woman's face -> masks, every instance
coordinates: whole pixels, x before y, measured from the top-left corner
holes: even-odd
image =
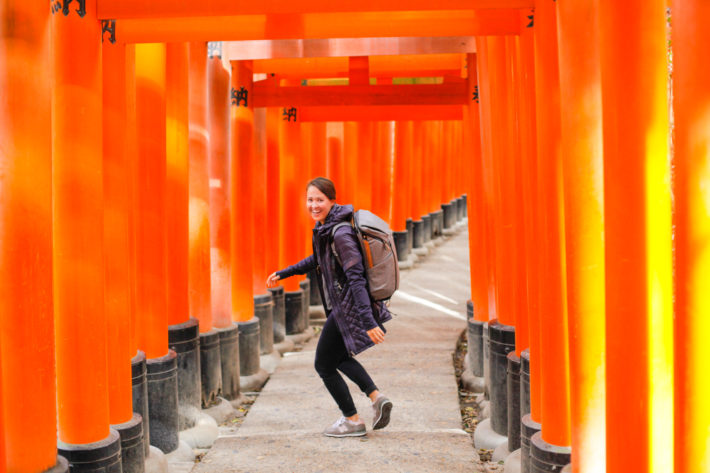
[[[315,221],[323,223],[335,202],[334,200],[330,200],[324,193],[314,186],[309,186],[307,190],[307,209],[310,215]]]

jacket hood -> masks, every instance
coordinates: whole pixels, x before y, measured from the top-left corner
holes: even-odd
[[[329,234],[334,226],[343,222],[350,222],[353,216],[354,210],[351,204],[343,205],[334,204],[332,207],[325,220],[322,224],[320,222],[316,223],[315,229],[320,235]]]

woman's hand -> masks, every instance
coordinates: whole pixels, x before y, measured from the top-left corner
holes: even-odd
[[[266,284],[268,288],[272,288],[277,286],[280,279],[279,274],[278,276],[276,272],[273,272],[267,279]]]
[[[385,335],[381,328],[380,327],[376,327],[372,329],[367,331],[368,336],[369,336],[374,343],[377,344],[384,342]]]

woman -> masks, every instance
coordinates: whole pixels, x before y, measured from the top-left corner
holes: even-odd
[[[313,232],[313,255],[268,277],[267,286],[274,287],[280,279],[315,270],[320,278],[319,285],[327,316],[316,350],[314,367],[343,414],[341,418],[324,431],[324,435],[334,437],[362,436],[366,434],[365,422],[359,417],[348,388],[338,370],[350,378],[371,400],[374,413],[373,429],[381,429],[389,423],[392,402],[379,391],[367,372],[353,356],[376,344],[383,343],[385,335],[383,323],[392,318],[384,304],[371,302],[366,284],[364,266],[355,230],[349,225],[341,225],[333,232],[337,224],[352,221],[353,208],[350,204],[342,206],[335,203],[336,194],[333,182],[323,177],[317,177],[307,184],[307,210],[316,223]]]

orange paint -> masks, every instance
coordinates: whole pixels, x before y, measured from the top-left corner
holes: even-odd
[[[266,262],[266,240],[267,222],[272,214],[267,213],[267,147],[266,124],[266,109],[261,108],[254,111],[253,190],[252,194],[253,210],[253,294],[258,295],[267,294],[266,280],[270,272]]]
[[[469,105],[464,110],[464,133],[468,137],[466,150],[467,154],[464,167],[467,171],[467,184],[466,191],[467,195],[470,269],[471,285],[471,298],[474,308],[473,319],[486,322],[488,318],[487,270],[488,263],[486,245],[486,229],[489,224],[483,203],[484,196],[483,187],[483,166],[481,146],[480,115],[480,89],[475,54],[469,54],[467,58],[468,80],[468,95],[471,99]]]
[[[372,195],[373,147],[372,149],[374,125],[372,122],[357,122],[357,154],[356,158],[357,164],[355,174],[355,196],[354,200],[356,208],[365,209],[372,209]]]
[[[411,166],[412,142],[412,132],[413,126],[411,121],[406,122],[394,122],[394,131],[395,147],[393,164],[392,197],[392,218],[391,227],[392,231],[399,232],[406,231],[406,220],[409,218]]]
[[[533,0],[443,0],[435,4],[424,0],[399,0],[384,2],[376,0],[366,0],[342,2],[336,5],[327,0],[308,0],[295,4],[289,1],[273,0],[256,3],[238,3],[228,0],[214,0],[207,3],[193,3],[181,1],[154,0],[149,4],[135,0],[101,0],[98,6],[100,18],[151,18],[174,17],[206,16],[245,15],[263,13],[282,14],[286,13],[335,12],[384,12],[401,10],[408,11],[422,10],[509,9],[530,7],[534,6]]]
[[[311,143],[311,177],[326,176],[326,159],[327,153],[326,148],[327,144],[326,135],[327,124],[323,122],[312,122],[310,137]]]
[[[519,33],[518,12],[512,9],[496,10],[420,11],[341,13],[290,14],[283,12],[271,15],[205,16],[190,15],[186,17],[172,18],[127,19],[117,20],[118,39],[127,43],[136,43],[162,41],[171,42],[196,41],[207,41],[217,38],[223,41],[278,39],[359,38],[386,37],[404,37],[514,35]]]
[[[359,182],[357,178],[358,174],[358,169],[360,165],[358,135],[358,122],[346,122],[342,125],[344,130],[343,139],[344,188],[347,192],[343,195],[344,199],[339,199],[341,203],[352,204],[356,209],[361,207],[358,201],[358,188]],[[339,194],[342,189],[338,189]]]
[[[391,190],[393,135],[393,122],[376,122],[375,126],[376,130],[376,134],[373,153],[375,160],[373,164],[373,212],[391,225],[391,201],[390,203]]]
[[[267,193],[266,200],[267,213],[266,226],[264,238],[265,242],[265,264],[269,274],[283,268],[280,264],[282,260],[280,256],[280,240],[282,233],[282,218],[280,214],[281,197],[280,176],[279,123],[281,119],[281,110],[274,108],[268,108],[266,112],[266,186]]]
[[[537,422],[541,422],[541,405],[540,398],[541,368],[539,360],[540,340],[540,320],[543,315],[540,309],[540,274],[542,270],[539,252],[534,250],[540,247],[540,224],[541,220],[538,200],[537,171],[537,135],[536,116],[534,28],[528,28],[530,11],[523,11],[520,18],[524,23],[524,28],[519,38],[518,56],[519,60],[518,79],[519,83],[520,143],[520,158],[522,166],[522,180],[521,184],[526,245],[525,262],[527,277],[527,305],[528,345],[531,361],[530,367],[531,417]],[[525,349],[522,343],[515,347],[519,356],[518,349]]]
[[[345,170],[343,152],[343,143],[344,127],[343,123],[327,123],[327,177],[334,182],[336,190],[336,200],[341,203],[350,202],[350,196],[348,187],[345,178]]]
[[[231,63],[232,68],[230,98],[230,123],[229,202],[231,210],[230,240],[231,256],[231,303],[232,319],[236,322],[250,321],[254,317],[253,282],[253,220],[254,216],[253,205],[253,151],[254,125],[253,104],[248,99],[252,97],[253,87],[251,64],[246,61],[235,61]],[[246,99],[241,101],[238,97],[246,91]]]
[[[710,452],[707,448],[707,427],[710,423],[710,412],[705,401],[710,395],[710,387],[703,373],[709,317],[705,289],[709,280],[708,249],[708,215],[706,186],[709,169],[707,155],[708,144],[707,113],[710,97],[706,86],[710,73],[709,65],[697,56],[697,46],[708,40],[708,31],[705,25],[710,13],[707,2],[676,2],[672,4],[673,25],[675,140],[676,256],[677,277],[675,343],[675,473],[686,473],[709,470],[710,466]]]
[[[540,356],[541,370],[542,439],[553,445],[570,446],[568,340],[565,265],[565,252],[563,194],[560,124],[560,81],[558,69],[557,36],[555,3],[547,2],[536,7],[535,16],[536,89],[538,146],[538,187],[541,222],[540,231],[541,238],[539,249],[541,256],[540,290],[541,332]]]
[[[130,206],[131,168],[127,151],[126,104],[126,46],[120,43],[112,44],[105,42],[102,49],[103,85],[103,183],[104,213],[104,244],[107,249],[104,260],[105,280],[105,309],[107,328],[108,371],[111,375],[108,380],[109,408],[109,419],[111,424],[119,424],[130,421],[133,415],[132,400],[131,359],[136,353],[131,351],[129,340],[131,314],[130,299],[131,284],[130,247],[132,210]]]
[[[96,442],[109,436],[107,352],[107,325],[104,310],[104,272],[102,152],[102,105],[100,24],[96,19],[95,4],[87,3],[85,17],[72,10],[67,17],[59,11],[52,15],[53,75],[52,104],[52,193],[53,219],[53,275],[57,386],[58,440],[73,444]]]
[[[204,333],[212,329],[210,245],[208,150],[207,109],[207,45],[203,43],[191,43],[188,47],[188,88],[189,148],[189,233],[188,279],[189,314],[199,321],[200,333]]]
[[[340,122],[355,121],[359,122],[370,121],[405,121],[414,117],[423,120],[462,120],[462,110],[460,105],[400,105],[378,106],[353,106],[317,106],[299,107],[300,122]]]
[[[137,319],[138,348],[145,352],[147,358],[158,358],[166,355],[168,351],[167,329],[168,325],[166,294],[166,236],[165,232],[166,216],[165,200],[166,188],[166,47],[160,44],[136,45],[136,110],[138,137],[138,171],[136,243],[137,263]]]
[[[605,318],[600,316],[605,311],[604,216],[604,193],[600,180],[603,174],[601,74],[598,29],[600,19],[598,2],[588,1],[560,4],[558,10],[562,150],[565,198],[566,254],[569,338],[572,469],[576,473],[604,470],[606,465],[605,424]]]
[[[605,259],[606,269],[606,397],[607,472],[614,473],[632,470],[640,472],[665,472],[673,470],[673,310],[672,277],[673,269],[669,147],[667,34],[666,2],[662,0],[617,2],[600,1],[601,75],[603,111]],[[703,448],[707,448],[707,424],[703,430]],[[692,102],[698,104],[700,97],[693,92]]]
[[[126,110],[125,133],[127,160],[129,176],[128,183],[128,196],[130,212],[130,218],[128,222],[129,242],[129,331],[128,338],[129,352],[135,356],[138,350],[137,321],[138,317],[137,252],[137,231],[138,213],[137,209],[138,195],[138,164],[139,160],[138,153],[136,103],[135,45],[126,45],[125,79],[126,85]]]
[[[210,194],[209,211],[211,250],[211,281],[213,325],[219,328],[228,327],[232,325],[230,267],[230,219],[229,196],[229,100],[230,78],[219,57],[208,58],[207,70],[208,114],[207,126],[209,137],[208,159],[209,163]]]
[[[56,462],[56,418],[55,353],[52,287],[52,181],[51,90],[47,74],[51,67],[49,52],[50,14],[46,4],[35,2],[7,1],[0,12],[1,25],[22,24],[22,28],[4,29],[0,37],[0,91],[0,143],[0,167],[3,171],[0,177],[0,257],[3,269],[0,275],[0,368],[0,469],[22,473],[33,473],[51,468]],[[17,408],[24,405],[31,405],[32,409]]]
[[[281,224],[280,257],[279,268],[282,269],[299,261],[302,245],[296,233],[303,231],[301,216],[304,207],[305,183],[301,180],[298,168],[301,157],[301,136],[300,123],[296,121],[286,121],[282,115],[279,125],[279,146],[280,202],[280,218]],[[293,277],[284,280],[283,284],[285,291],[294,292],[300,289],[299,278]]]
[[[189,149],[188,105],[189,92],[188,83],[188,43],[172,43],[167,45],[166,58],[166,197],[167,293],[167,309],[169,325],[184,323],[190,319],[188,290],[189,244],[189,193],[188,189]]]

